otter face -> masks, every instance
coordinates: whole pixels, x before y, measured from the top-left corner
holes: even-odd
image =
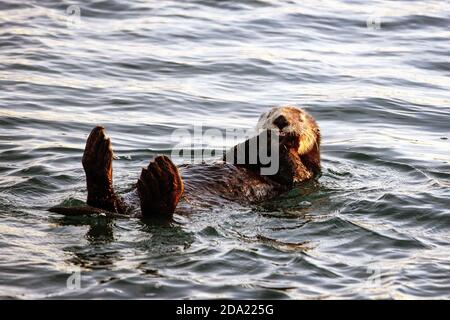
[[[273,169],[272,165],[274,162],[270,159],[269,164],[259,157],[254,157],[254,147],[258,146],[257,152],[260,157],[261,150],[264,157],[267,155],[267,150],[272,155],[273,147],[277,148],[276,172],[267,173],[268,178],[284,186],[292,187],[296,183],[308,180],[320,174],[321,170],[320,159],[320,131],[314,119],[307,113],[303,110],[295,107],[287,106],[274,108],[263,114],[260,118],[257,125],[257,135],[237,145],[224,155],[224,160],[233,164],[238,165],[259,173],[265,175],[262,170],[266,168]],[[272,137],[277,136],[277,145],[272,145]],[[264,150],[259,149],[261,143],[268,143]]]
[[[298,153],[300,156],[308,154],[314,149],[319,149],[320,143],[320,131],[313,117],[311,116],[303,110],[299,108],[291,106],[283,106],[279,107],[275,107],[261,115],[257,125],[257,130],[274,130],[279,133],[280,136],[295,136],[298,140]]]

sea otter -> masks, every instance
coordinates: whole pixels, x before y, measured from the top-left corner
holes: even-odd
[[[50,211],[67,215],[101,214],[114,217],[135,216],[154,218],[171,219],[174,213],[183,213],[192,211],[192,207],[211,206],[227,201],[233,201],[246,204],[258,203],[272,198],[290,189],[298,183],[316,177],[320,172],[320,130],[314,118],[303,110],[292,106],[273,107],[261,115],[257,125],[258,135],[232,148],[224,155],[222,160],[211,164],[185,165],[177,167],[167,156],[161,155],[155,157],[142,171],[133,191],[125,195],[119,195],[113,190],[112,167],[113,153],[110,139],[106,137],[104,128],[100,126],[95,127],[88,137],[82,160],[82,164],[86,174],[87,190],[87,206],[77,207],[52,207]],[[263,149],[277,156],[278,165],[276,171],[268,175],[261,174],[270,164],[259,161],[252,153],[258,153]]]

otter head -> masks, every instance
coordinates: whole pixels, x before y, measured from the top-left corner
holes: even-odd
[[[320,173],[320,130],[314,118],[305,111],[299,108],[291,106],[274,107],[260,116],[257,126],[257,130],[270,130],[278,134],[280,139],[280,166],[279,173],[273,177],[275,180],[284,184],[289,184],[306,180],[311,178]]]

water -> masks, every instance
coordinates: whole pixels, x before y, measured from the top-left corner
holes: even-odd
[[[114,0],[66,2],[1,0],[0,7],[0,297],[4,298],[277,298],[450,298],[450,59],[450,1],[277,1],[273,0],[231,1],[136,1]],[[323,133],[323,174],[317,183],[308,183],[272,203],[269,209],[232,206],[199,211],[189,216],[177,216],[174,226],[155,226],[139,220],[69,219],[45,211],[50,206],[86,199],[81,157],[86,137],[94,125],[103,124],[111,137],[116,155],[114,176],[118,188],[127,189],[135,182],[141,168],[157,153],[169,154],[177,142],[170,138],[175,129],[191,129],[194,123],[223,130],[252,128],[262,112],[279,103],[303,106],[317,119]],[[80,286],[66,285],[69,275],[81,275]],[[205,147],[216,147],[217,141],[205,139]]]

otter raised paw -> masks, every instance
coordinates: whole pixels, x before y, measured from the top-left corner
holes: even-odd
[[[177,168],[167,156],[158,156],[152,161],[151,161],[147,168],[143,168],[139,180],[138,178],[137,188],[140,200],[141,208],[141,212],[144,217],[153,217],[170,218],[174,212],[177,205],[184,191],[184,185]]]
[[[82,160],[82,164],[85,171],[86,177],[88,195],[87,198],[87,205],[106,210],[115,213],[125,213],[124,207],[119,197],[115,194],[113,186],[113,172],[112,167],[113,153],[110,139],[106,137],[104,128],[100,126],[96,126],[91,132],[87,140]]]

